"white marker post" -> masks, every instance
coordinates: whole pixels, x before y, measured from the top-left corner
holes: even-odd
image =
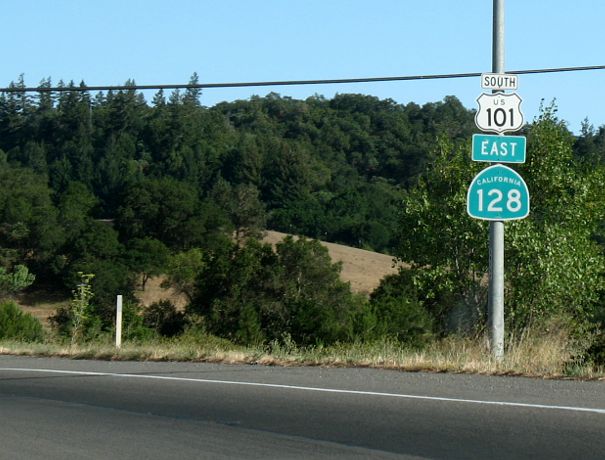
[[[117,349],[121,348],[122,324],[122,311],[123,295],[117,295],[116,312],[116,328],[115,345]]]

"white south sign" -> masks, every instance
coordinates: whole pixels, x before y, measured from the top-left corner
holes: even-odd
[[[523,115],[520,109],[521,99],[516,93],[506,94],[501,93],[491,94],[482,93],[477,100],[479,108],[475,116],[475,122],[477,127],[483,131],[488,132],[494,132],[500,134],[510,131],[517,131],[523,126],[524,120]]]
[[[518,87],[518,77],[515,75],[496,73],[485,73],[481,75],[481,87],[484,89],[489,89],[502,91],[505,90],[516,90]]]

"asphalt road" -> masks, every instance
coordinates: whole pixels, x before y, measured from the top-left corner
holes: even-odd
[[[157,459],[222,458],[491,458],[555,458],[605,459],[605,382],[548,381],[522,378],[415,373],[359,369],[291,368],[180,363],[145,363],[78,361],[0,356],[0,459],[133,458]]]

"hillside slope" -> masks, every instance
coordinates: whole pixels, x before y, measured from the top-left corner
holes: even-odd
[[[381,279],[386,275],[396,273],[398,269],[394,264],[392,256],[328,242],[321,242],[327,249],[333,262],[342,262],[341,279],[351,284],[351,288],[355,293],[370,294],[379,284]],[[139,293],[138,297],[143,305],[148,305],[160,299],[169,299],[179,307],[183,307],[186,300],[171,289],[162,289],[161,284],[164,277],[155,277],[148,281],[145,291]],[[275,245],[284,239],[288,234],[275,231],[266,231],[263,241]]]
[[[388,255],[365,250],[328,242],[320,242],[326,247],[333,262],[342,262],[342,267],[341,278],[345,281],[350,283],[353,291],[359,293],[370,294],[379,284],[381,279],[386,275],[396,273],[398,269],[395,266],[393,257]],[[284,233],[273,231],[267,231],[264,241],[273,245],[284,239],[287,235]]]
[[[341,279],[351,284],[351,288],[355,293],[369,294],[377,287],[384,276],[398,272],[392,256],[332,243],[321,242],[327,248],[331,259],[335,262],[342,262]],[[24,310],[33,314],[40,319],[44,321],[54,312],[57,307],[68,303],[69,299],[57,299],[55,295],[37,291],[32,294],[25,294],[18,297],[18,302]],[[155,277],[149,280],[144,291],[139,291],[137,295],[142,304],[147,306],[161,299],[168,299],[181,308],[185,306],[186,302],[185,298],[172,290],[160,287],[164,277]],[[274,245],[283,240],[288,235],[275,231],[267,231],[263,241]]]

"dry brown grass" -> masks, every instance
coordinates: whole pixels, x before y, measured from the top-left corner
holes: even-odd
[[[44,289],[36,289],[38,290],[28,291],[20,294],[13,300],[20,306],[24,312],[28,313],[39,319],[44,326],[49,326],[48,319],[60,306],[70,303],[68,298],[61,294]]]
[[[326,247],[333,262],[342,262],[342,268],[341,277],[345,282],[350,282],[352,290],[357,293],[369,294],[378,286],[382,278],[387,275],[397,273],[398,267],[394,265],[394,260],[392,256],[355,248],[333,243],[321,242],[322,245]],[[273,231],[267,231],[265,236],[264,241],[273,245],[283,240],[288,234]]]
[[[162,287],[162,283],[166,280],[164,276],[157,276],[149,279],[147,282],[144,290],[137,290],[135,294],[142,306],[148,306],[155,302],[162,300],[170,300],[177,308],[182,310],[186,305],[187,301],[186,297],[173,289]]]
[[[443,372],[494,375],[523,376],[541,378],[568,378],[605,380],[605,369],[585,364],[574,364],[572,358],[574,351],[565,337],[542,337],[526,338],[509,347],[502,361],[494,360],[490,355],[484,341],[459,338],[452,338],[436,342],[424,350],[410,350],[395,342],[385,341],[369,344],[343,344],[326,347],[300,347],[275,344],[269,346],[249,347],[237,346],[216,337],[185,337],[178,340],[160,340],[142,344],[126,343],[118,351],[110,342],[71,346],[54,343],[40,344],[29,344],[10,342],[0,342],[0,354],[36,356],[50,356],[79,359],[130,360],[155,361],[176,361],[283,366],[364,367],[414,372]]]

